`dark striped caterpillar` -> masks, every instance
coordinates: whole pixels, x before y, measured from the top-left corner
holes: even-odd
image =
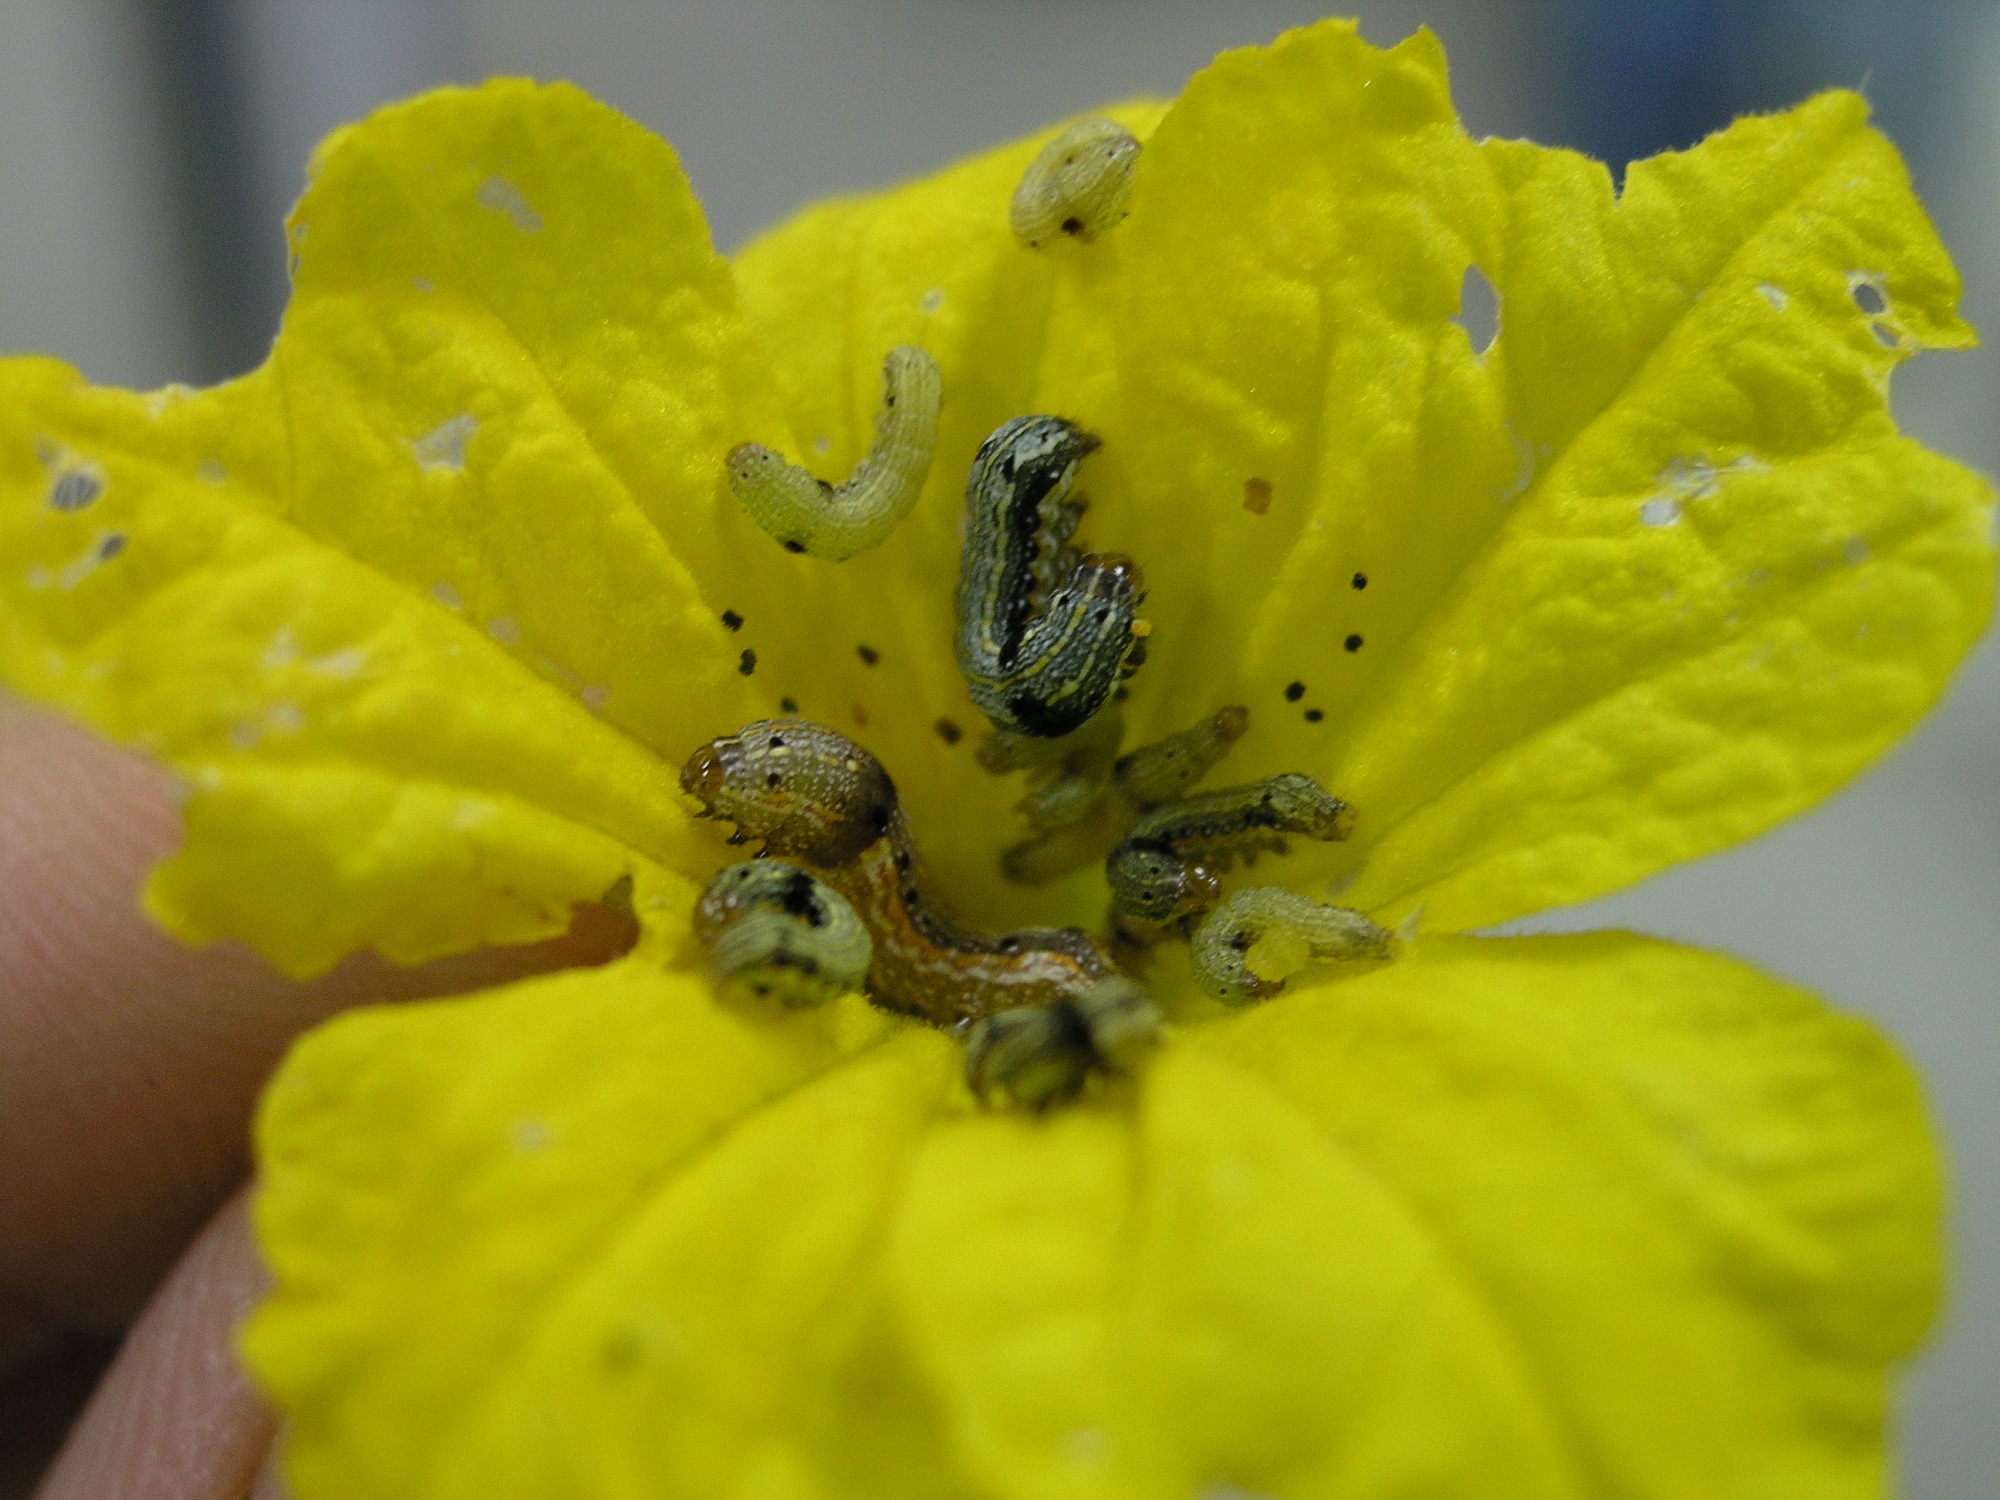
[[[1353,828],[1353,810],[1301,773],[1286,773],[1253,783],[1200,794],[1160,806],[1134,822],[1106,860],[1106,874],[1116,906],[1124,915],[1157,924],[1175,923],[1210,910],[1221,896],[1217,874],[1237,858],[1263,850],[1284,851],[1283,835],[1291,834],[1327,841],[1343,840]]]
[[[1084,507],[1069,498],[1077,467],[1099,442],[1070,422],[1051,416],[1027,416],[1004,423],[979,448],[967,482],[967,531],[955,596],[957,657],[972,699],[999,731],[1053,739],[1079,729],[1099,712],[1120,682],[1143,657],[1143,627],[1136,616],[1144,585],[1137,563],[1120,554],[1079,554],[1069,543]]]

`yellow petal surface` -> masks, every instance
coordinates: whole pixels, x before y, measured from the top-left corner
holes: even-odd
[[[1082,1497],[1503,1495],[1857,1497],[1880,1492],[1886,1369],[1922,1332],[1935,1298],[1937,1170],[1913,1082],[1871,1030],[1731,961],[1630,937],[1428,940],[1405,962],[1176,1035],[1138,1087],[1041,1120],[971,1111],[947,1040],[849,1003],[779,1027],[715,1007],[694,982],[638,962],[523,984],[484,1000],[353,1014],[303,1042],[274,1087],[262,1118],[259,1223],[279,1287],[246,1334],[251,1362],[291,1416],[287,1464],[299,1500],[333,1496]]]
[[[92,389],[52,361],[0,363],[0,679],[153,753],[186,781],[188,843],[151,884],[151,909],[183,938],[242,937],[293,973],[313,972],[360,945],[402,960],[548,934],[639,859],[704,874],[713,840],[692,838],[672,772],[709,716],[738,722],[773,709],[721,612],[759,613],[719,458],[745,423],[778,420],[766,365],[672,152],[655,137],[570,88],[505,82],[399,105],[329,140],[291,225],[295,295],[268,365],[222,388],[141,395]],[[778,594],[783,568],[751,579]]]
[[[1921,349],[1966,346],[1955,272],[1861,99],[1836,92],[1631,168],[1620,192],[1603,167],[1567,151],[1467,137],[1451,108],[1442,50],[1427,32],[1384,52],[1328,21],[1217,60],[1147,134],[1127,221],[1061,261],[1004,242],[1001,165],[1024,160],[1034,141],[906,190],[808,214],[741,258],[745,306],[786,370],[795,411],[811,411],[832,370],[845,372],[851,445],[872,394],[877,277],[940,286],[958,265],[1038,266],[1067,299],[1011,298],[1009,348],[1045,331],[1017,407],[1074,416],[1106,438],[1083,471],[1089,543],[1131,552],[1147,570],[1150,660],[1131,684],[1131,741],[1183,727],[1227,701],[1249,705],[1252,729],[1216,780],[1306,770],[1360,809],[1353,843],[1293,856],[1281,877],[1295,885],[1360,874],[1347,899],[1392,919],[1420,905],[1432,927],[1472,927],[1604,892],[1755,833],[1823,797],[1888,747],[1934,700],[1991,609],[1993,491],[1980,477],[1897,436],[1885,399],[1893,367]],[[964,755],[909,742],[963,703],[950,676],[897,681],[898,722],[861,731],[898,775],[959,901],[1010,920],[1088,910],[1103,898],[1087,876],[1043,898],[1004,890],[963,825],[990,826],[1002,801]],[[912,521],[906,577],[939,610],[958,536],[926,508]],[[1461,304],[1480,277],[1498,294],[1499,334],[1475,349]],[[834,230],[866,256],[832,254]]]

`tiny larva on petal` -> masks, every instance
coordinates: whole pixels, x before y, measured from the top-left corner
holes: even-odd
[[[1088,864],[1101,862],[1134,818],[1158,806],[1185,797],[1248,729],[1248,710],[1231,704],[1188,728],[1121,754],[1106,770],[1093,742],[1088,752],[1033,769],[1029,793],[1017,807],[1037,830],[1036,836],[1002,852],[1002,875],[1017,884],[1042,886]],[[1101,712],[1085,729],[1064,740],[1026,742],[1058,748],[1094,735],[1103,724],[1113,754],[1122,736],[1123,716],[1114,704]],[[1020,757],[1006,754],[1020,737],[996,734],[980,752],[980,765],[989,770],[1013,770]],[[1051,805],[1084,794],[1094,799],[1088,820],[1065,823],[1046,816]]]
[[[1124,126],[1104,117],[1090,117],[1072,123],[1052,138],[1027,168],[1015,190],[1010,207],[1010,225],[1017,240],[1028,249],[1040,249],[1069,240],[1085,243],[1123,219],[1141,143]]]
[[[1211,998],[1235,1007],[1274,996],[1284,989],[1285,979],[1265,977],[1251,968],[1251,952],[1267,934],[1276,933],[1297,943],[1297,959],[1346,960],[1387,958],[1394,948],[1394,935],[1355,910],[1327,905],[1278,887],[1255,887],[1236,892],[1220,904],[1196,932],[1191,943],[1191,962],[1197,982]]]
[[[696,907],[693,925],[697,936],[712,950],[716,967],[725,979],[741,982],[760,995],[773,995],[789,1007],[817,1006],[863,986],[874,950],[869,931],[850,903],[806,871],[777,860],[763,859],[733,865],[717,873]]]
[[[1246,785],[1226,788],[1163,804],[1136,820],[1106,860],[1106,875],[1114,902],[1124,915],[1153,923],[1176,923],[1213,907],[1221,891],[1214,871],[1227,868],[1236,856],[1282,847],[1282,835],[1293,834],[1324,841],[1344,840],[1353,825],[1352,809],[1304,774],[1286,773]]]
[[[760,444],[744,443],[731,450],[725,459],[731,490],[761,530],[790,551],[839,562],[880,544],[911,509],[924,487],[936,445],[943,383],[936,362],[920,347],[905,345],[890,350],[883,363],[883,390],[875,443],[846,481],[836,487]]]

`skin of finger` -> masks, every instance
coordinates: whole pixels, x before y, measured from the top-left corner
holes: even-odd
[[[283,1440],[282,1426],[267,1452],[247,1500],[289,1500],[289,1492],[284,1485],[280,1472],[280,1462]]]
[[[233,1331],[267,1285],[249,1230],[246,1188],[233,1195],[183,1255],[141,1314],[41,1484],[35,1500],[235,1500],[248,1492],[269,1448],[276,1421],[240,1369],[233,1351]]]
[[[484,950],[404,970],[365,953],[312,982],[294,983],[239,944],[188,950],[154,930],[139,911],[138,894],[147,871],[181,836],[171,780],[155,766],[55,716],[0,695],[0,1205],[0,1356],[33,1352],[50,1328],[103,1335],[124,1327],[189,1240],[248,1172],[248,1120],[258,1091],[293,1038],[333,1012],[361,1003],[452,994],[537,972],[603,961],[631,945],[631,920],[597,907],[581,908],[567,936],[525,948]]]

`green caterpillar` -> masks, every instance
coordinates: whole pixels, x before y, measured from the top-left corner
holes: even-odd
[[[1104,117],[1090,117],[1072,123],[1050,140],[1022,175],[1010,204],[1010,226],[1018,242],[1029,249],[1042,249],[1067,240],[1086,243],[1123,219],[1141,144],[1124,126]]]
[[[845,482],[835,487],[760,444],[744,443],[731,450],[725,461],[731,490],[759,527],[789,551],[839,562],[880,544],[911,510],[925,485],[936,446],[942,399],[942,377],[932,356],[916,346],[898,346],[889,352],[883,363],[883,393],[874,445]]]

